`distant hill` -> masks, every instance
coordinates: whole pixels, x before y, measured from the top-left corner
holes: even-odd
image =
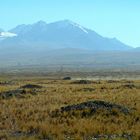
[[[20,25],[8,31],[9,32],[18,35],[11,38],[7,38],[0,43],[1,49],[4,45],[4,47],[9,48],[9,47],[13,49],[21,51],[20,50],[20,49],[27,50],[38,49],[42,49],[47,51],[49,49],[71,48],[89,49],[94,50],[106,50],[104,51],[111,50],[120,50],[122,51],[131,49],[131,47],[123,43],[115,38],[107,38],[103,37],[97,33],[78,24],[68,20],[62,20],[64,21],[60,21],[48,24],[43,21],[40,21],[34,24],[30,25]]]

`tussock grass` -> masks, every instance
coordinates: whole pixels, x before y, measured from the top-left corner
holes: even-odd
[[[74,85],[75,81],[63,80],[50,80],[34,78],[27,79],[27,78],[20,80],[18,78],[14,80],[14,84],[8,85],[0,85],[0,94],[5,91],[14,90],[24,85],[33,84],[42,86],[42,89],[38,91],[38,94],[29,96],[25,96],[25,98],[19,98],[15,97],[8,99],[0,99],[0,139],[4,137],[8,139],[19,139],[23,140],[25,139],[29,140],[36,139],[52,139],[57,140],[70,139],[81,140],[85,138],[92,137],[96,135],[109,135],[113,134],[120,135],[127,134],[133,136],[133,139],[140,139],[140,132],[139,134],[140,126],[140,81],[115,80],[111,81],[103,80],[93,81],[89,84],[75,84]],[[76,104],[91,100],[101,100],[121,105],[132,109],[133,111],[128,115],[120,113],[116,115],[112,115],[102,111],[102,110],[98,112],[94,115],[87,117],[82,117],[79,112],[75,115],[70,115],[64,112],[63,116],[56,117],[52,117],[51,114],[54,110],[59,109],[64,106]],[[117,138],[120,139],[126,139],[124,138]],[[20,132],[20,134],[16,132]]]

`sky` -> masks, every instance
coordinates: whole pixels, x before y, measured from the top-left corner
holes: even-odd
[[[44,20],[48,23],[60,20],[68,19],[73,21],[83,26],[93,30],[105,37],[113,38],[115,37],[125,43],[131,46],[136,47],[140,47],[140,0],[0,0],[0,28],[5,29],[3,30],[8,30],[20,24],[31,24],[40,20]]]

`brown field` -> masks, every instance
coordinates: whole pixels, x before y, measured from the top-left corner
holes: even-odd
[[[1,77],[0,80],[0,140],[32,140],[36,139],[47,140],[90,140],[99,139],[132,140],[140,140],[140,80],[93,80],[89,82],[85,83],[79,83],[74,80],[58,80],[53,79],[48,80],[47,77],[33,77],[26,78],[22,77],[11,78]],[[94,100],[99,101],[103,101],[108,102],[114,104],[120,105],[129,109],[131,113],[125,114],[113,109],[109,112],[103,109],[99,109],[95,114],[82,115],[81,111],[77,110],[71,112],[67,112],[61,113],[60,109],[62,107],[66,106]],[[43,87],[32,87],[32,85],[39,85]],[[60,111],[57,115],[56,110]],[[25,87],[21,87],[25,85]]]

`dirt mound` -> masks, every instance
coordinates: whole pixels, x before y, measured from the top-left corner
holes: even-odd
[[[39,85],[30,84],[27,84],[25,85],[20,87],[20,88],[27,89],[32,89],[36,88],[39,89],[43,87]]]
[[[95,89],[93,88],[83,88],[78,91],[90,92],[95,91]]]
[[[64,77],[63,80],[71,80],[73,78],[69,77]]]
[[[72,84],[92,84],[93,82],[89,80],[79,80],[72,82]]]
[[[1,93],[0,96],[2,99],[7,99],[13,97],[22,97],[22,95],[27,94],[25,90],[19,89],[15,89],[17,90],[12,90]]]
[[[63,107],[61,108],[61,112],[75,110],[91,109],[94,109],[96,111],[98,109],[105,109],[110,110],[114,108],[114,109],[118,109],[122,112],[124,113],[128,113],[129,112],[128,109],[127,109],[124,107],[116,104],[108,103],[110,102],[100,101],[90,101],[82,103],[75,105],[74,105]]]
[[[36,95],[38,92],[38,90],[34,89],[25,89],[17,88],[19,89],[11,90],[4,92],[0,93],[0,98],[5,99],[9,99],[13,97],[22,98],[26,97],[24,96],[26,95]]]
[[[57,110],[53,112],[54,114],[52,115],[57,116],[64,116],[62,115],[66,113],[71,116],[71,115],[73,116],[78,114],[76,113],[80,114],[80,116],[84,117],[93,115],[94,114],[99,111],[101,111],[102,113],[103,110],[108,112],[113,115],[116,115],[118,111],[119,112],[122,113],[126,115],[129,114],[129,109],[128,109],[125,107],[117,104],[113,104],[108,102],[95,100],[96,101],[92,101],[84,102],[79,104],[66,106],[65,107],[61,107],[60,110]]]
[[[120,87],[125,88],[130,88],[128,89],[138,88],[133,84],[125,84]]]
[[[99,140],[103,139],[110,140],[108,139],[112,140],[115,139],[113,140],[117,139],[120,140],[118,139],[128,140],[132,140],[132,135],[128,134],[109,134],[111,135],[107,134],[102,135],[104,134],[100,135],[96,135],[91,137],[86,138],[92,140],[92,139],[95,140]]]
[[[116,83],[120,81],[117,80],[107,80],[107,83]]]

